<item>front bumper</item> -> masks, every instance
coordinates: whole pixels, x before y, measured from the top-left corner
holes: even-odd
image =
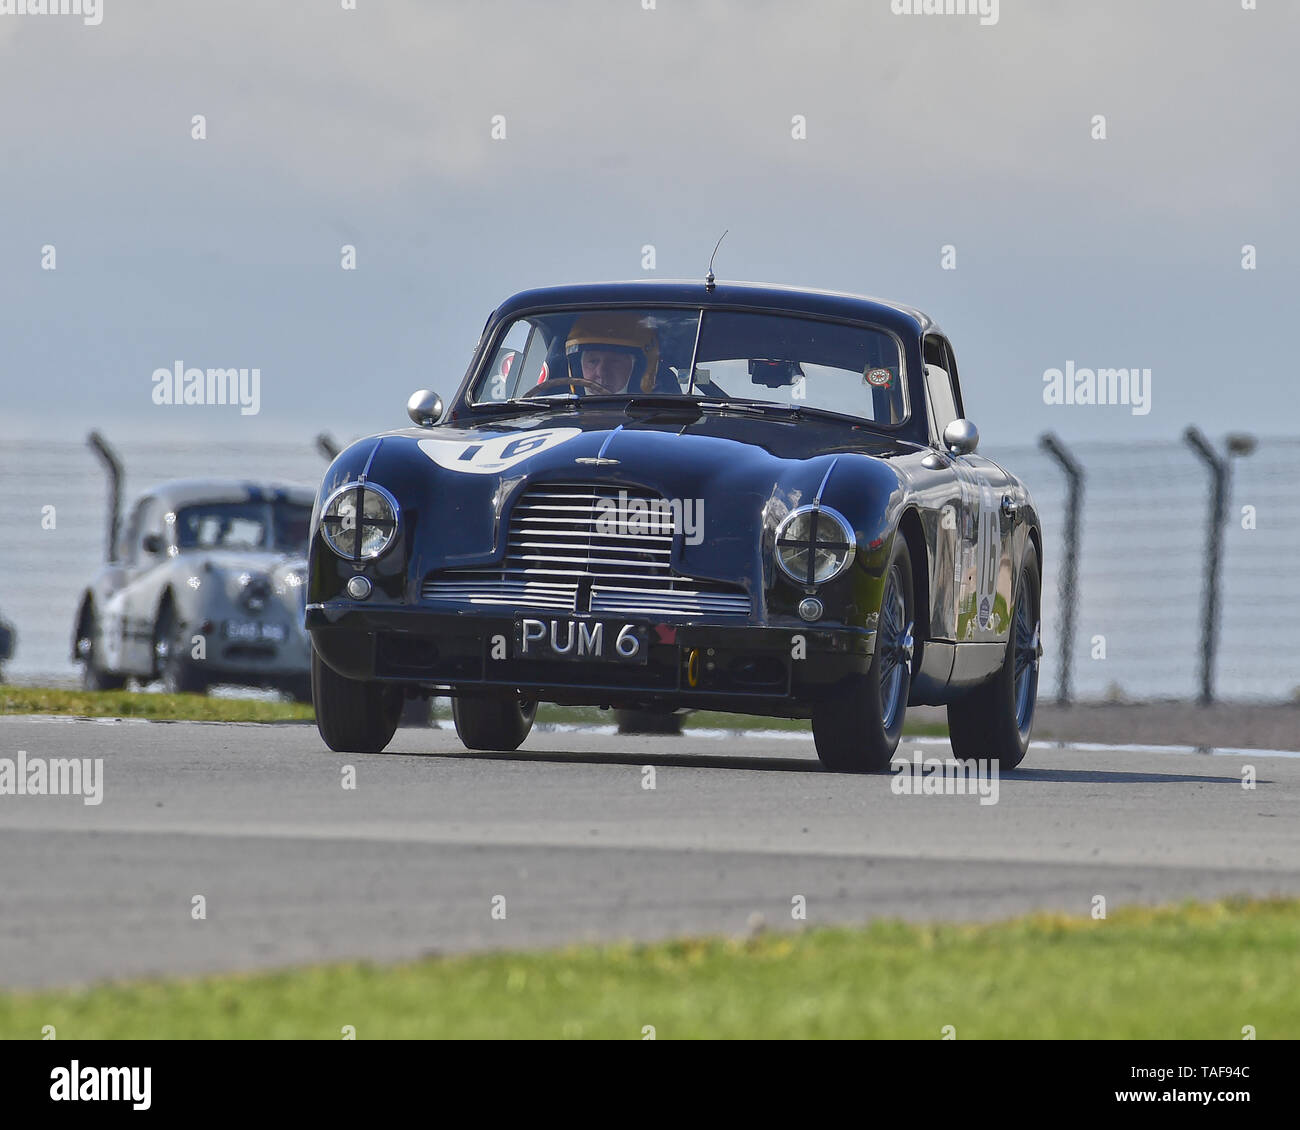
[[[645,665],[626,665],[611,660],[595,661],[521,658],[514,655],[515,624],[520,617],[556,618],[556,614],[525,609],[501,613],[470,614],[337,601],[307,606],[305,624],[324,663],[348,678],[425,686],[455,693],[495,687],[525,690],[539,699],[569,705],[628,706],[658,704],[796,717],[808,715],[811,705],[846,692],[848,680],[867,671],[873,654],[875,633],[861,628],[746,625],[705,621],[675,622],[629,617],[628,622],[648,625],[650,644]],[[493,658],[494,638],[506,640],[504,657]],[[617,618],[605,616],[562,618],[609,622]]]
[[[235,621],[242,625],[251,624],[264,631],[264,625],[279,628],[283,638],[277,638],[260,632],[256,635],[226,632],[226,620],[205,620],[194,628],[207,638],[206,654],[202,661],[195,661],[194,666],[204,672],[210,681],[252,686],[276,685],[308,674],[310,670],[310,639],[299,625],[276,620],[257,621],[245,617]]]

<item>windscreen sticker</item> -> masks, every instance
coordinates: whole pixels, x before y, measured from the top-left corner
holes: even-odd
[[[889,369],[881,368],[874,368],[867,372],[866,379],[869,384],[874,387],[887,389],[892,386],[893,376]]]
[[[560,445],[584,433],[578,428],[559,428],[516,433],[475,441],[423,439],[419,441],[419,447],[430,459],[443,468],[468,474],[497,474],[509,469],[529,458]]]

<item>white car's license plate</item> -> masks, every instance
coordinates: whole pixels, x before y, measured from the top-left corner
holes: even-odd
[[[588,661],[605,661],[628,664],[647,664],[649,628],[623,622],[521,618],[515,624],[514,657],[521,659],[562,659]]]
[[[287,637],[286,627],[282,624],[247,621],[226,621],[224,625],[224,634],[227,639],[249,642],[283,642]]]

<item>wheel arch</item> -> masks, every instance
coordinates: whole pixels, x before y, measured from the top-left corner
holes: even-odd
[[[914,633],[917,639],[928,639],[930,634],[930,597],[929,556],[920,515],[915,507],[909,505],[899,518],[898,531],[907,544],[911,563],[913,589]]]
[[[1029,523],[1026,528],[1026,544],[1033,547],[1037,559],[1040,591],[1040,599],[1043,580],[1043,556],[1041,532],[1036,523]],[[1021,569],[1018,564],[1015,570],[1016,584],[1018,588]],[[1023,564],[1024,554],[1023,548],[1020,557],[1020,564]]]
[[[173,614],[179,616],[178,601],[171,584],[167,583],[163,588],[154,611],[151,634],[153,641],[151,648],[154,661],[154,676],[158,677],[162,673],[157,662],[157,654],[158,632],[165,612],[171,610]]]
[[[78,653],[78,643],[81,638],[88,621],[94,615],[95,603],[95,598],[92,590],[87,589],[82,592],[74,622],[74,631],[72,640],[71,655],[73,662],[81,662],[83,657]]]
[[[1027,524],[1027,539],[1035,547],[1041,572],[1043,565],[1043,551],[1041,530],[1035,514]]]
[[[169,582],[161,592],[154,614],[154,628],[155,632],[164,611],[169,608],[178,614],[179,602],[172,586]]]

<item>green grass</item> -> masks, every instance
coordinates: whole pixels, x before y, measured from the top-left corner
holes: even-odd
[[[1263,1039],[1300,1037],[1300,900],[1241,900],[1115,911],[1108,920],[1040,914],[994,924],[913,926],[887,920],[864,928],[762,934],[750,940],[710,939],[428,959],[389,967],[350,963],[258,974],[100,986],[84,990],[0,995],[0,1037],[38,1039],[44,1025],[55,1025],[58,1038],[340,1038],[344,1025],[354,1025],[357,1038],[642,1038],[643,1026],[654,1025],[657,1038],[840,1037],[940,1039],[945,1025],[954,1025],[957,1038],[1077,1038],[1240,1039],[1247,1024]]]
[[[311,721],[314,717],[311,705],[248,699],[119,691],[102,692],[0,685],[0,714],[50,714],[89,717],[134,717],[151,719],[241,722]],[[702,711],[687,716],[687,728],[809,730],[808,720],[765,717]],[[545,723],[569,723],[614,724],[614,712],[593,707],[562,707],[546,704],[539,707],[538,721]],[[947,728],[941,724],[906,724],[904,732],[910,736],[946,736]],[[443,721],[450,719],[450,710],[443,705],[434,715]]]
[[[88,717],[107,717],[236,722],[312,721],[314,715],[310,705],[284,701],[208,697],[203,695],[148,693],[125,691],[87,691],[0,685],[0,714],[49,714]]]

